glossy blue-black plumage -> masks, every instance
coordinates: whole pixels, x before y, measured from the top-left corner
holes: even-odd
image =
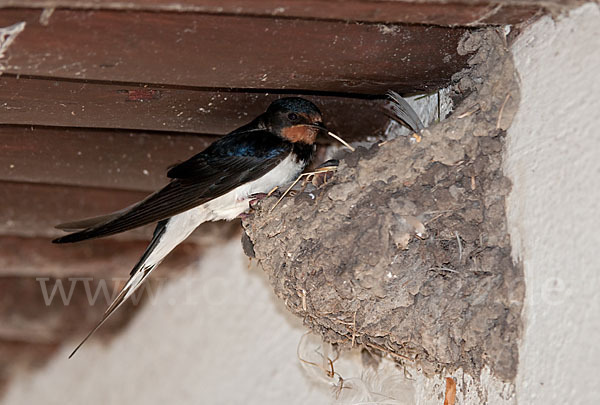
[[[247,159],[247,164],[258,163],[259,160],[269,160],[290,152],[292,148],[292,144],[265,130],[259,129],[254,129],[241,132],[233,132],[211,144],[208,148],[187,160],[171,168],[166,175],[170,178],[175,179],[191,178],[205,174],[205,164],[213,162],[222,161],[226,162],[233,158]]]

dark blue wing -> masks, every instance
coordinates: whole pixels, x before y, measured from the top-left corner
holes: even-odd
[[[127,209],[110,216],[104,216],[109,220],[93,225],[88,228],[54,240],[53,243],[68,243],[111,235],[165,219],[207,202],[228,192],[245,183],[258,179],[275,167],[288,156],[292,149],[292,144],[283,140],[268,132],[253,131],[239,134],[233,133],[212,144],[204,151],[169,170],[168,175],[173,180],[162,189]]]

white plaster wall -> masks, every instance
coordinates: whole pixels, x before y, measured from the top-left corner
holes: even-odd
[[[223,246],[210,250],[199,264],[182,276],[167,283],[141,311],[122,334],[106,345],[93,338],[70,360],[66,358],[77,342],[65,346],[47,366],[30,375],[22,375],[11,385],[3,403],[17,405],[43,403],[48,405],[81,404],[223,404],[327,404],[331,396],[326,386],[315,386],[306,378],[297,358],[296,349],[304,331],[299,320],[286,313],[281,303],[277,302],[261,270],[257,268],[248,269],[248,259],[242,254],[240,242],[236,239]],[[163,276],[158,268],[156,276]]]
[[[522,343],[516,391],[519,404],[587,404],[600,403],[600,281],[600,10],[598,4],[588,4],[555,21],[545,18],[532,25],[514,44],[513,53],[521,81],[521,105],[508,134],[509,143],[506,158],[506,171],[514,184],[508,203],[508,216],[514,257],[522,259],[526,279],[525,332]]]

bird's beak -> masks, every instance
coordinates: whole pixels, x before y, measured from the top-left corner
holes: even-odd
[[[317,128],[337,140],[354,153],[355,149],[340,137],[327,129],[321,121],[308,125],[309,126]]]

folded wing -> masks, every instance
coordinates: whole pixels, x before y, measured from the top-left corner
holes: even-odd
[[[172,168],[168,174],[173,180],[163,188],[140,202],[118,212],[104,216],[60,225],[57,227],[68,230],[86,228],[82,230],[54,240],[53,243],[69,243],[111,235],[165,219],[188,210],[220,196],[243,184],[260,178],[280,163],[291,152],[291,144],[274,139],[257,147],[250,137],[258,134],[250,133],[225,137],[203,152]],[[260,139],[276,136],[265,132]]]

